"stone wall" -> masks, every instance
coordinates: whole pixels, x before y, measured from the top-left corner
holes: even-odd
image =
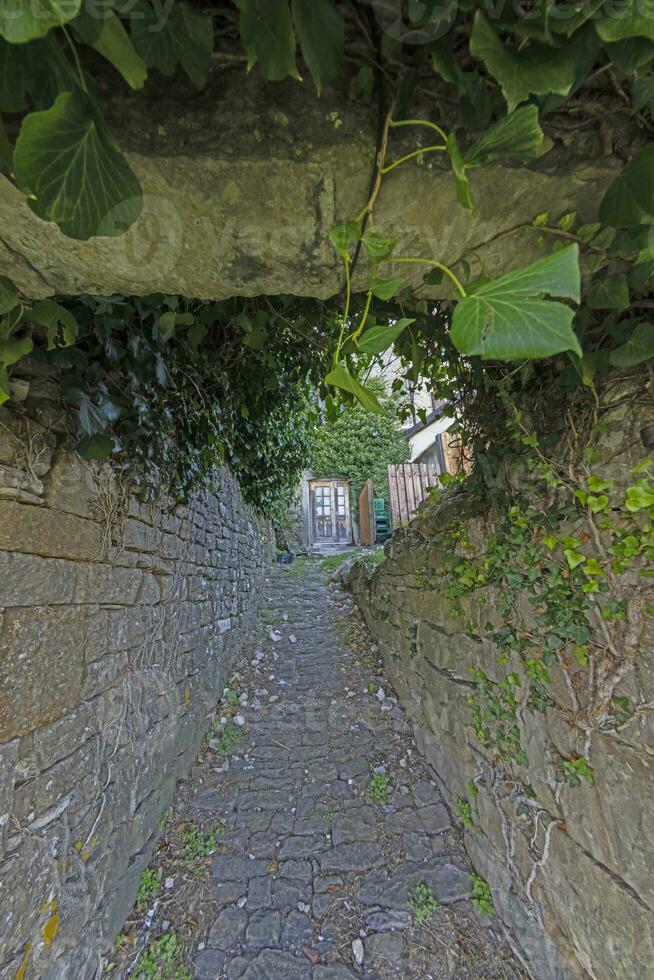
[[[651,610],[651,579],[641,577],[639,564],[624,573],[626,621],[617,623],[618,645],[608,646],[599,617],[591,620],[593,660],[584,666],[569,658],[570,691],[558,667],[550,668],[557,705],[538,712],[521,700],[516,720],[529,764],[523,767],[506,761],[478,741],[471,727],[471,699],[477,695],[472,670],[480,666],[495,684],[511,670],[519,674],[522,692],[529,688],[522,661],[515,655],[504,666],[496,645],[469,623],[503,623],[496,610],[501,590],[486,586],[458,599],[460,613],[443,594],[447,566],[443,551],[453,547],[445,532],[452,518],[464,518],[466,546],[482,557],[495,530],[497,514],[466,516],[466,494],[459,491],[443,503],[429,502],[408,529],[397,533],[386,547],[388,559],[373,571],[358,564],[350,575],[350,585],[381,649],[390,675],[414,723],[418,743],[438,774],[453,810],[464,817],[466,846],[477,870],[491,885],[495,904],[522,959],[535,980],[643,980],[654,975],[654,725],[654,629]],[[638,478],[629,469],[652,450],[654,411],[647,383],[635,392],[614,384],[605,394],[595,444],[594,471],[612,479],[611,504],[624,498],[624,487]],[[630,697],[628,721],[592,731],[592,712],[583,700],[593,672],[613,661],[623,678],[616,693]],[[557,782],[551,763],[553,751],[568,757],[575,752],[588,754],[595,784]],[[571,702],[573,689],[590,724],[581,737]],[[535,610],[526,591],[518,593],[526,623]],[[563,532],[589,539],[574,521]],[[528,785],[533,796],[525,797],[523,786]]]
[[[220,492],[204,494],[184,505],[162,500],[146,505],[119,492],[109,468],[83,462],[69,450],[71,420],[58,408],[56,382],[36,370],[16,385],[15,394],[28,400],[0,407],[0,977],[84,980],[95,975],[100,955],[112,942],[134,900],[138,882],[158,835],[157,825],[171,801],[177,780],[184,778],[196,754],[217,696],[225,684],[231,659],[242,640],[262,572],[271,555],[271,532],[243,501],[237,483],[226,469],[220,472]]]

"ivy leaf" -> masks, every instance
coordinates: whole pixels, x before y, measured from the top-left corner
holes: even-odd
[[[552,93],[563,96],[568,95],[575,81],[577,56],[576,44],[568,43],[560,48],[555,48],[539,43],[532,43],[526,49],[519,51],[508,48],[498,37],[482,13],[478,11],[475,17],[469,45],[471,54],[483,60],[489,72],[500,84],[510,113],[521,102],[526,101],[532,94],[545,95]]]
[[[82,0],[2,0],[0,7],[0,35],[13,44],[20,44],[44,36],[53,28],[62,26],[78,15]]]
[[[389,348],[406,328],[416,320],[408,318],[402,318],[392,325],[381,324],[370,327],[357,341],[357,345],[362,352],[370,354],[377,354],[382,352]]]
[[[606,309],[621,312],[627,309],[629,305],[629,289],[626,274],[619,273],[594,282],[588,294],[587,301],[589,306],[594,309]]]
[[[102,19],[100,32],[96,38],[89,42],[94,49],[111,63],[120,73],[132,89],[142,89],[147,77],[147,65],[137,53],[132,42],[121,21],[113,11],[109,16]]]
[[[629,75],[642,69],[651,63],[654,56],[654,43],[643,37],[634,37],[628,39],[606,44],[606,51],[611,61],[625,74]]]
[[[325,378],[325,382],[328,384],[353,394],[357,399],[368,411],[378,413],[383,413],[383,409],[376,396],[372,391],[366,388],[351,375],[347,369],[341,365],[336,365]]]
[[[342,63],[344,46],[345,27],[342,15],[329,0],[293,0],[292,5],[293,20],[304,60],[308,67],[319,95],[324,85],[332,81],[337,75]]]
[[[578,340],[572,328],[573,311],[566,305],[541,298],[545,295],[570,298],[579,303],[580,293],[580,280],[577,245],[571,245],[526,267],[479,287],[475,293],[459,301],[454,310],[451,332],[452,341],[463,354],[481,355],[485,359],[529,359],[547,357],[562,351],[571,350],[581,357],[582,353]]]
[[[602,223],[615,227],[627,227],[640,224],[644,221],[654,221],[654,143],[649,143],[630,160],[610,185],[600,205],[599,217]]]
[[[634,512],[654,506],[654,486],[646,480],[640,480],[638,483],[627,488],[625,506],[630,512]]]
[[[114,452],[114,441],[112,437],[108,435],[100,433],[85,436],[77,442],[74,448],[78,455],[87,460],[106,460]]]
[[[572,549],[565,549],[564,552],[567,562],[572,571],[586,560],[585,556],[583,554]]]
[[[629,367],[643,362],[654,357],[654,325],[647,323],[639,323],[625,344],[612,351],[609,358],[611,365],[620,368]]]
[[[501,119],[491,127],[469,147],[464,156],[464,161],[467,166],[475,166],[514,156],[526,159],[538,157],[542,144],[543,133],[539,123],[538,108],[534,105],[528,105],[520,108]]]
[[[349,244],[358,241],[361,237],[361,227],[359,221],[351,220],[332,226],[329,232],[329,237],[333,246],[340,255],[345,259],[349,259]]]
[[[369,259],[373,264],[377,264],[390,258],[396,242],[396,238],[385,237],[373,231],[366,231],[362,237],[363,246]]]
[[[295,39],[290,10],[287,0],[236,0],[240,10],[240,32],[243,45],[248,55],[248,71],[258,61],[265,79],[278,82],[288,76],[299,78],[295,61]]]
[[[643,37],[654,42],[654,12],[649,4],[640,0],[629,0],[623,5],[622,3],[615,7],[611,7],[594,22],[597,32],[603,41],[608,42],[620,41],[628,38]]]
[[[31,337],[28,336],[16,339],[0,340],[0,364],[7,366],[11,366],[30,353],[33,348],[33,342]]]
[[[140,4],[131,14],[131,38],[134,46],[146,65],[157,68],[165,77],[172,77],[180,64],[193,84],[200,90],[205,86],[208,76],[214,43],[212,15],[197,12],[184,4],[176,3],[163,22],[158,11],[148,4]]]
[[[385,279],[375,278],[372,282],[370,288],[374,296],[382,300],[387,301],[393,298],[400,290],[406,282],[404,277],[399,276]]]
[[[17,183],[27,193],[29,206],[39,217],[56,223],[65,235],[82,240],[98,235],[114,236],[121,234],[136,221],[141,211],[142,199],[140,184],[114,142],[101,116],[79,91],[61,93],[50,109],[32,113],[24,119],[14,152],[14,165]]]
[[[79,408],[79,415],[80,425],[83,432],[90,435],[102,432],[106,427],[109,422],[109,418],[100,406],[96,405],[85,392],[79,390],[75,393],[76,397],[75,400]]]
[[[18,305],[19,301],[19,294],[17,289],[12,280],[5,276],[0,276],[0,315],[4,314],[8,312]]]
[[[453,132],[448,137],[446,145],[456,183],[457,199],[460,205],[470,211],[474,210],[474,206],[471,195],[468,181],[463,160],[456,137]]]

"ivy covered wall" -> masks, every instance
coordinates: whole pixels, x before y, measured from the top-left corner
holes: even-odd
[[[463,827],[467,849],[479,873],[491,883],[495,904],[532,975],[539,980],[587,978],[614,980],[649,976],[654,968],[652,841],[654,837],[653,699],[654,565],[654,408],[647,372],[623,371],[598,388],[596,404],[572,416],[582,451],[572,452],[570,430],[556,443],[531,433],[526,413],[520,422],[524,454],[516,453],[505,468],[502,492],[480,497],[471,478],[428,506],[387,545],[388,559],[374,570],[355,565],[350,585],[385,656],[390,675],[412,717],[419,745],[431,762]]]

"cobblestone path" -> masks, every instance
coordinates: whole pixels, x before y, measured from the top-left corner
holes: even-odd
[[[392,694],[349,598],[327,582],[328,573],[315,561],[300,562],[275,570],[268,583],[260,625],[246,656],[238,663],[202,756],[176,800],[170,822],[188,844],[188,827],[225,829],[214,854],[190,868],[175,857],[175,829],[163,845],[163,862],[178,868],[161,905],[178,936],[191,921],[195,929],[191,954],[195,979],[242,978],[249,980],[345,980],[349,978],[476,978],[523,978],[523,974],[504,942],[495,916],[482,916],[472,903],[471,870],[432,775],[417,753],[408,722]]]

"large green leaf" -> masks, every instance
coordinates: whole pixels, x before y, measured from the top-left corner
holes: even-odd
[[[461,206],[469,210],[473,210],[474,206],[470,191],[468,180],[464,163],[456,137],[454,133],[450,133],[448,137],[446,145],[452,168],[455,179],[457,196],[458,201]]]
[[[577,244],[558,251],[526,267],[480,287],[472,294],[457,303],[452,320],[451,338],[461,353],[481,356],[486,359],[525,359],[547,357],[562,351],[571,350],[581,356],[581,348],[572,327],[573,311],[567,305],[542,298],[546,295],[569,298],[578,302],[580,297],[580,280]]]
[[[528,99],[532,94],[541,95],[551,94],[568,95],[574,83],[577,54],[576,44],[569,42],[557,49],[544,44],[535,43],[520,51],[509,48],[500,40],[481,12],[476,13],[470,40],[470,53],[484,61],[489,72],[500,84],[510,112],[520,103]]]
[[[91,42],[92,47],[114,65],[133,90],[142,88],[147,78],[147,65],[137,53],[132,42],[121,21],[112,11],[109,16],[102,20],[100,33],[95,40]]]
[[[343,55],[345,30],[343,17],[330,0],[292,0],[293,19],[304,60],[308,67],[319,95],[324,86],[336,77],[341,66]]]
[[[50,29],[66,24],[78,14],[82,0],[0,0],[0,35],[12,43],[23,43],[46,35]]]
[[[369,259],[373,263],[379,263],[390,258],[396,242],[396,238],[383,236],[373,231],[366,231],[362,237],[362,241],[364,249]]]
[[[5,340],[0,340],[0,363],[6,366],[10,366],[14,364],[33,350],[33,342],[30,336],[25,337]]]
[[[248,54],[249,69],[258,61],[265,78],[272,81],[281,80],[288,76],[298,77],[295,61],[295,38],[288,0],[237,0],[240,11],[240,30],[242,42]]]
[[[172,77],[180,64],[196,88],[203,88],[208,78],[214,42],[213,24],[211,15],[195,11],[183,3],[175,3],[168,16],[162,21],[159,11],[147,4],[142,3],[131,14],[131,38],[136,50],[147,66],[156,68],[167,77]]]
[[[614,42],[634,37],[643,37],[654,42],[654,6],[651,0],[628,0],[623,4],[608,4],[606,10],[595,22],[596,30],[604,42]]]
[[[0,315],[8,312],[18,305],[19,301],[19,294],[17,289],[13,282],[8,277],[0,276]]]
[[[633,366],[654,357],[654,325],[650,323],[639,323],[625,344],[612,351],[609,358],[612,365],[620,368]]]
[[[627,163],[610,185],[601,203],[599,215],[602,222],[613,227],[627,227],[649,221],[654,221],[654,143],[649,143]]]
[[[491,127],[469,147],[464,156],[465,166],[474,166],[488,163],[511,156],[516,156],[525,159],[537,157],[542,145],[543,133],[539,124],[538,108],[534,105],[528,105],[520,108],[501,119]]]
[[[47,299],[36,303],[29,311],[29,318],[33,321],[46,327],[47,331],[48,349],[70,346],[76,341],[78,330],[78,324],[72,313],[64,307],[51,300]]]
[[[121,234],[136,221],[141,211],[142,195],[139,183],[110,135],[102,118],[82,94],[77,91],[61,94],[50,109],[30,114],[24,119],[14,153],[14,164],[17,183],[27,193],[29,206],[40,218],[55,222],[67,236],[84,240],[97,235],[113,236]]]
[[[107,460],[114,450],[115,445],[114,440],[111,436],[100,433],[93,434],[82,437],[75,446],[75,450],[82,458],[92,460]]]
[[[353,377],[345,367],[341,365],[336,365],[325,378],[325,382],[328,384],[353,394],[362,405],[369,411],[378,413],[383,412],[383,409],[374,393],[365,387]]]
[[[378,354],[388,349],[410,324],[414,322],[414,319],[406,318],[402,318],[395,323],[390,325],[386,324],[376,324],[367,329],[357,342],[358,347],[362,352],[370,354]]]
[[[0,364],[0,405],[6,402],[10,396],[10,382],[8,373],[4,365]]]

